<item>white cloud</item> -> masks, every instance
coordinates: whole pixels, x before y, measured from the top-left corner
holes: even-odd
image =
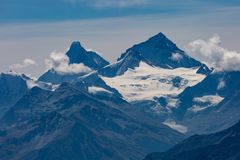
[[[69,64],[69,59],[65,54],[56,52],[52,52],[49,57],[49,59],[47,59],[46,58],[45,63],[48,69],[53,69],[58,72],[58,73],[63,74],[84,73],[88,73],[92,70],[83,64],[82,63],[78,64]]]
[[[16,70],[28,67],[34,65],[36,65],[36,62],[32,59],[27,58],[23,60],[22,63],[10,65],[12,66],[8,67],[12,70]]]
[[[196,40],[194,41],[189,44],[187,48],[188,52],[195,58],[199,60],[203,61],[212,65],[216,68],[227,71],[240,71],[240,53],[236,51],[231,51],[222,47],[221,46],[221,40],[219,36],[217,35],[216,35],[211,38],[207,40],[200,40],[202,39]]]

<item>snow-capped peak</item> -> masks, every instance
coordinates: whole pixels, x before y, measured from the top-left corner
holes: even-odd
[[[188,55],[182,50],[177,47],[175,43],[174,43],[169,39],[162,33],[160,33],[150,38],[146,41],[133,46],[133,47],[129,48],[125,53],[123,53],[119,59],[120,60],[125,58],[129,52],[129,51],[133,51],[141,53],[141,55],[144,59],[145,62],[151,65],[164,68],[172,68],[185,67],[187,68],[198,67],[202,65],[202,63],[194,59]]]
[[[198,73],[203,74],[207,74],[212,71],[204,64],[194,59],[187,55],[184,51],[180,49],[170,40],[162,33],[159,33],[146,41],[138,44],[126,50],[126,52],[121,55],[117,62],[106,67],[100,70],[99,69],[99,74],[104,75],[102,76],[112,77],[124,74],[125,71],[138,67],[140,62],[143,62],[149,65],[166,69],[185,68],[191,68],[195,67],[199,68]]]

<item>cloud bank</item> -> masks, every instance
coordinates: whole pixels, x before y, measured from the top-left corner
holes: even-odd
[[[83,64],[82,63],[78,64],[69,64],[69,59],[65,54],[58,52],[52,52],[49,57],[49,59],[46,59],[45,62],[47,69],[53,69],[59,73],[60,74],[69,74],[84,73],[88,73],[92,70]]]
[[[33,59],[27,58],[23,60],[22,63],[10,65],[12,66],[8,67],[12,70],[16,70],[28,67],[34,65],[36,65],[36,63]]]
[[[196,40],[190,43],[189,44],[187,47],[187,51],[195,58],[201,61],[203,61],[209,64],[218,69],[226,71],[240,71],[240,52],[228,50],[228,49],[222,47],[221,44],[221,40],[219,36],[217,35],[216,35],[211,38],[207,40],[201,40],[203,39]]]

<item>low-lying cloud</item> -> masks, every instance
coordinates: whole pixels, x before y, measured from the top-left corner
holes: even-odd
[[[27,58],[23,60],[22,63],[14,64],[9,67],[11,70],[16,70],[21,69],[34,65],[36,65],[36,63],[33,59]]]
[[[59,73],[60,74],[69,74],[84,73],[88,73],[92,70],[83,64],[82,63],[78,64],[69,64],[69,59],[65,54],[56,52],[52,52],[49,57],[49,59],[47,59],[46,58],[45,63],[48,69],[53,69]]]
[[[232,51],[224,48],[221,46],[221,40],[219,36],[217,35],[216,35],[211,38],[207,40],[201,40],[203,39],[196,40],[190,43],[189,44],[187,48],[188,52],[195,58],[201,61],[203,61],[209,64],[218,69],[219,69],[227,71],[240,71],[240,53],[236,51]]]

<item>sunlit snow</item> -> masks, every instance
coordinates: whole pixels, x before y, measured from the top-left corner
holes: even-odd
[[[189,110],[193,112],[198,112],[203,110],[212,106],[215,106],[221,102],[224,98],[218,95],[204,95],[206,96],[199,97],[195,97],[193,100],[193,102],[198,103],[192,107],[187,110]]]
[[[198,74],[196,73],[199,68],[185,68],[167,69],[156,67],[151,66],[143,62],[140,62],[139,66],[134,69],[129,69],[122,75],[111,78],[102,76],[101,78],[110,86],[117,89],[123,96],[127,101],[148,100],[152,100],[156,96],[177,95],[185,89],[186,87],[195,85],[204,79],[206,75]]]
[[[163,124],[181,133],[187,133],[188,129],[187,127],[176,123],[175,121],[171,120],[165,120],[167,121],[163,122]]]
[[[90,86],[89,88],[88,86],[88,92],[92,94],[97,94],[99,92],[105,92],[111,94],[112,94],[112,92],[103,88],[94,86]]]

